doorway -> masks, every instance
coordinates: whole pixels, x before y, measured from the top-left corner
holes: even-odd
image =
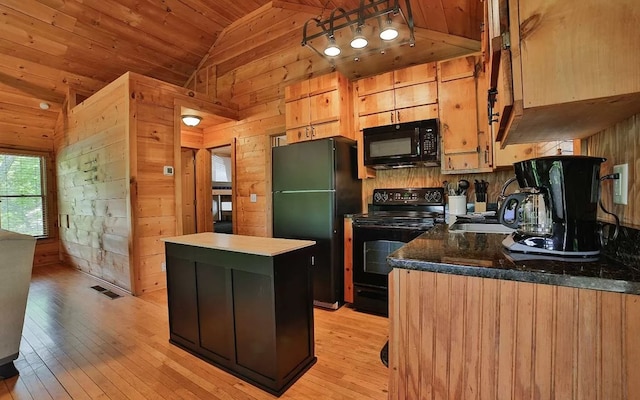
[[[213,231],[219,233],[233,233],[233,178],[232,145],[227,145],[211,149],[211,171],[212,197]]]

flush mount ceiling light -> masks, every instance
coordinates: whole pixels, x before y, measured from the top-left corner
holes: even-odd
[[[404,12],[399,5],[399,0],[360,0],[359,7],[353,10],[347,11],[340,7],[333,9],[328,18],[323,19],[321,15],[306,22],[303,29],[303,38],[301,43],[329,61],[334,67],[338,59],[349,59],[360,60],[363,56],[377,52],[384,54],[386,49],[392,46],[409,44],[412,48],[415,44],[414,25],[409,0],[405,0]],[[371,42],[377,35],[382,40],[374,40],[378,44]]]
[[[194,115],[182,115],[181,117],[183,122],[186,126],[193,127],[197,126],[200,123],[202,119],[201,117]]]

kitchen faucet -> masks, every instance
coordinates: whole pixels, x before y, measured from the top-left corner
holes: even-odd
[[[507,196],[506,195],[506,191],[508,187],[512,182],[516,181],[516,177],[514,176],[507,180],[502,187],[499,195],[497,198],[497,206],[498,210],[500,210],[503,203]]]

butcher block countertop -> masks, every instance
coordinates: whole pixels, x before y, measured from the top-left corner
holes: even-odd
[[[218,233],[207,232],[173,237],[163,238],[162,241],[177,244],[187,245],[212,249],[264,256],[274,256],[307,247],[314,245],[316,241],[249,236]]]

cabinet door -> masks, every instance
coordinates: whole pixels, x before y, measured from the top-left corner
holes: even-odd
[[[436,62],[432,63],[422,64],[393,71],[393,83],[395,88],[429,82],[436,81]]]
[[[310,105],[309,98],[305,98],[285,103],[285,120],[286,128],[289,129],[295,128],[307,125],[309,125],[310,121]]]
[[[462,57],[446,61],[439,63],[439,69],[440,81],[443,82],[474,76],[475,72],[476,64],[478,60],[476,56],[469,56],[465,57]]]
[[[233,270],[234,316],[237,364],[271,379],[275,379],[278,373],[276,359],[276,323],[274,313],[274,306],[275,302],[273,290],[272,278],[268,276],[239,270]]]
[[[332,122],[314,125],[310,126],[310,131],[311,139],[315,140],[316,139],[320,139],[338,136],[340,136],[340,121],[336,121]]]
[[[307,126],[300,127],[293,129],[286,129],[287,142],[289,144],[303,141],[311,139],[311,127],[307,125]]]
[[[174,257],[167,253],[166,259],[167,265],[167,285],[168,307],[171,339],[191,348],[197,347],[199,334],[198,325],[197,289],[196,280],[196,269],[195,262]]]
[[[310,119],[309,121],[312,125],[339,120],[341,111],[340,109],[341,103],[340,94],[336,89],[332,91],[323,93],[318,95],[312,96],[309,98],[310,102]]]
[[[356,82],[356,92],[358,96],[366,96],[371,94],[389,90],[393,89],[393,83],[394,79],[393,72],[389,72],[381,74],[361,79]]]
[[[338,73],[334,72],[334,73],[327,74],[312,78],[307,81],[308,88],[308,92],[309,96],[312,96],[326,92],[336,90],[339,88],[340,83],[340,79],[345,79],[340,77]]]
[[[441,134],[443,142],[443,153],[448,154],[477,152],[478,144],[478,132],[476,92],[476,84],[474,76],[468,78],[453,80],[441,83],[439,102],[441,129]]]
[[[358,100],[358,116],[362,116],[384,112],[390,112],[395,109],[394,96],[394,90],[388,90],[364,96],[360,96]]]
[[[479,169],[480,165],[479,160],[479,156],[477,152],[461,154],[451,154],[445,155],[444,160],[444,165],[442,165],[442,171],[450,173],[458,171],[464,171],[475,170]]]
[[[428,104],[433,104],[438,102],[438,91],[436,82],[430,82],[426,83],[408,86],[395,89],[394,93],[395,97],[395,104],[394,102],[395,109],[398,109]]]
[[[536,153],[535,149],[537,145],[533,143],[527,144],[508,145],[503,149],[500,148],[500,142],[495,142],[495,153],[494,155],[496,167],[508,166],[512,166],[513,163],[536,157]]]
[[[360,129],[368,128],[372,127],[388,125],[394,123],[396,118],[395,111],[387,111],[380,113],[376,113],[359,117]]]
[[[218,359],[215,361],[227,363],[233,361],[234,353],[233,327],[234,323],[232,314],[233,308],[231,290],[231,271],[227,268],[216,265],[197,263],[196,268],[197,281],[202,285],[197,292],[200,336],[200,346],[207,351],[213,353],[216,358],[219,357],[223,360]]]
[[[396,111],[396,122],[405,122],[418,121],[428,119],[433,119],[438,118],[438,104],[430,104],[427,105],[412,107],[401,109]]]
[[[288,102],[308,97],[309,93],[309,81],[305,80],[289,86],[285,87],[285,101]]]

